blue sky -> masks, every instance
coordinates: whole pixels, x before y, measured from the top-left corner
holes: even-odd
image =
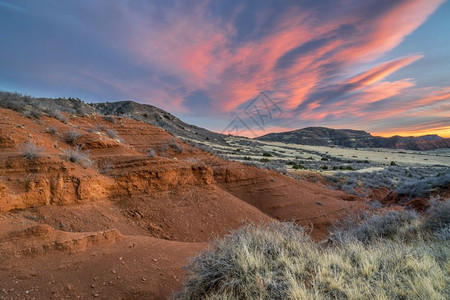
[[[191,123],[221,132],[237,115],[253,129],[249,135],[314,126],[361,129],[381,135],[416,135],[432,133],[450,137],[450,3],[442,0],[364,1],[236,1],[12,1],[0,0],[0,32],[2,39],[0,50],[0,89],[37,96],[56,97],[78,97],[89,102],[117,101],[129,99],[163,108]],[[245,112],[245,107],[263,91],[284,112],[267,119],[264,128],[258,127]]]

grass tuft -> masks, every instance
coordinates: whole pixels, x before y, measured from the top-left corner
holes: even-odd
[[[80,165],[84,168],[88,168],[92,166],[93,162],[90,158],[89,153],[88,151],[82,151],[80,147],[78,146],[76,147],[63,150],[63,153],[66,158],[67,159],[72,162]]]
[[[450,244],[425,230],[425,226],[432,213],[423,218],[412,212],[404,212],[370,218],[354,228],[345,239],[339,240],[326,247],[312,242],[303,228],[290,223],[275,223],[261,226],[247,225],[220,240],[214,241],[211,248],[193,259],[186,268],[189,276],[181,292],[174,299],[445,299],[450,291]],[[407,238],[397,239],[393,237],[405,236],[412,227],[418,232]],[[403,229],[393,229],[396,223]]]
[[[41,157],[42,153],[44,150],[44,148],[38,146],[34,143],[32,141],[28,141],[21,145],[19,149],[24,157],[29,160],[37,159],[37,158]]]

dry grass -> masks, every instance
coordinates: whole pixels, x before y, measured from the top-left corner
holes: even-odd
[[[81,133],[72,129],[69,130],[63,133],[63,139],[64,139],[66,143],[71,144],[75,144],[75,143],[82,135]]]
[[[24,157],[30,160],[36,159],[40,157],[41,157],[42,153],[44,150],[45,149],[37,145],[31,141],[29,141],[21,145],[19,149]]]
[[[88,151],[82,151],[80,147],[78,146],[76,147],[63,150],[63,155],[64,153],[65,158],[72,162],[76,163],[80,165],[84,168],[88,168],[92,166],[93,162],[90,158],[89,153]]]
[[[181,292],[174,298],[181,299],[444,299],[450,294],[450,247],[448,240],[435,238],[432,232],[425,230],[422,224],[427,221],[412,215],[403,217],[395,216],[395,220],[423,230],[422,234],[406,240],[399,241],[383,238],[382,234],[377,238],[360,240],[354,236],[326,248],[311,241],[303,228],[289,223],[276,223],[262,226],[248,225],[213,243],[212,249],[201,254],[192,260],[187,267],[189,278]],[[379,220],[370,224],[384,223]],[[391,223],[389,220],[386,228],[390,228]]]

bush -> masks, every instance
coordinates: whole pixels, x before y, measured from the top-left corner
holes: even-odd
[[[411,198],[426,197],[430,195],[432,191],[438,188],[443,188],[450,185],[450,173],[443,176],[438,176],[434,178],[423,179],[419,180],[415,180],[407,182],[400,186],[396,189],[396,193],[400,195],[407,195]]]
[[[78,146],[76,147],[63,150],[63,153],[66,158],[70,161],[74,163],[76,163],[80,165],[84,168],[89,168],[93,163],[89,156],[89,152],[87,151],[82,151],[80,147]]]
[[[117,122],[116,119],[112,116],[103,116],[102,118],[106,121],[110,122],[114,124],[118,123]]]
[[[120,138],[117,131],[116,131],[112,129],[107,129],[106,132],[105,132],[107,136],[111,138],[116,140],[120,140]]]
[[[150,148],[147,150],[147,153],[150,158],[151,157],[155,157],[156,155],[156,151],[154,149]]]
[[[268,163],[270,160],[267,158],[261,158],[260,161],[262,163]]]
[[[66,143],[70,144],[74,144],[82,135],[80,132],[76,131],[71,129],[72,130],[65,131],[63,135],[63,139],[64,139]]]
[[[175,139],[171,139],[169,142],[169,147],[171,148],[177,153],[181,154],[183,152],[184,148],[181,146],[177,144]]]
[[[427,211],[427,216],[424,222],[423,226],[425,230],[430,232],[441,231],[448,231],[450,228],[450,198],[444,201],[440,201],[434,198],[430,203],[430,207]]]
[[[24,143],[19,149],[24,157],[27,159],[32,160],[41,157],[41,153],[45,150],[43,148],[38,146],[31,141],[27,141],[29,142]]]
[[[108,161],[104,161],[99,164],[99,172],[102,174],[108,174],[114,166],[114,165],[111,161],[107,160]]]
[[[304,166],[300,164],[294,164],[293,163],[292,168],[296,170],[301,169],[305,169],[305,166]]]
[[[52,134],[56,134],[57,132],[57,128],[55,127],[47,127],[46,129],[46,133]]]
[[[56,111],[48,109],[46,112],[49,117],[52,117],[60,121],[65,124],[69,123],[68,122],[67,118],[59,111]]]
[[[26,101],[27,99],[26,97],[21,95],[18,93],[16,93],[0,92],[0,106],[5,107],[3,108],[11,109],[18,112],[24,112],[26,106],[28,101]]]
[[[262,156],[266,157],[270,157],[274,156],[270,153],[266,152],[262,154],[264,155]]]
[[[358,224],[356,219],[344,220],[342,225],[336,227],[332,233],[333,238],[340,242],[344,242],[355,239],[364,243],[372,242],[375,240],[385,239],[396,240],[406,240],[416,238],[420,231],[419,227],[420,223],[419,215],[415,211],[409,210],[404,210],[400,211],[390,211],[384,214],[370,216],[364,219]]]
[[[32,108],[29,109],[31,110],[26,110],[22,112],[22,114],[23,116],[28,118],[40,120],[43,114],[40,110],[36,110]]]
[[[289,223],[276,223],[264,226],[248,225],[213,243],[212,249],[204,252],[192,260],[186,268],[189,273],[189,277],[182,290],[174,299],[445,299],[450,287],[450,282],[446,268],[449,263],[450,244],[436,241],[431,245],[423,243],[418,245],[384,240],[366,244],[353,240],[325,248],[310,241],[304,229]]]

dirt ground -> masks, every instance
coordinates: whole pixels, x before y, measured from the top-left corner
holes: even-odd
[[[98,116],[66,116],[70,121],[66,124],[45,116],[38,120],[26,118],[11,110],[0,109],[0,299],[169,299],[181,286],[185,274],[182,268],[190,258],[208,247],[208,242],[222,236],[246,223],[293,221],[310,228],[313,239],[320,240],[326,237],[329,225],[338,218],[365,208],[365,200],[344,192],[325,189],[319,184],[297,180],[275,172],[220,159],[195,147],[175,138],[163,130],[139,121],[115,117],[113,123]],[[83,167],[77,160],[66,157],[67,149],[76,149],[92,161],[92,165]],[[37,158],[25,158],[24,144],[31,141],[41,150]],[[74,142],[67,137],[74,131],[79,133]],[[108,128],[117,132],[117,136],[108,134]]]

